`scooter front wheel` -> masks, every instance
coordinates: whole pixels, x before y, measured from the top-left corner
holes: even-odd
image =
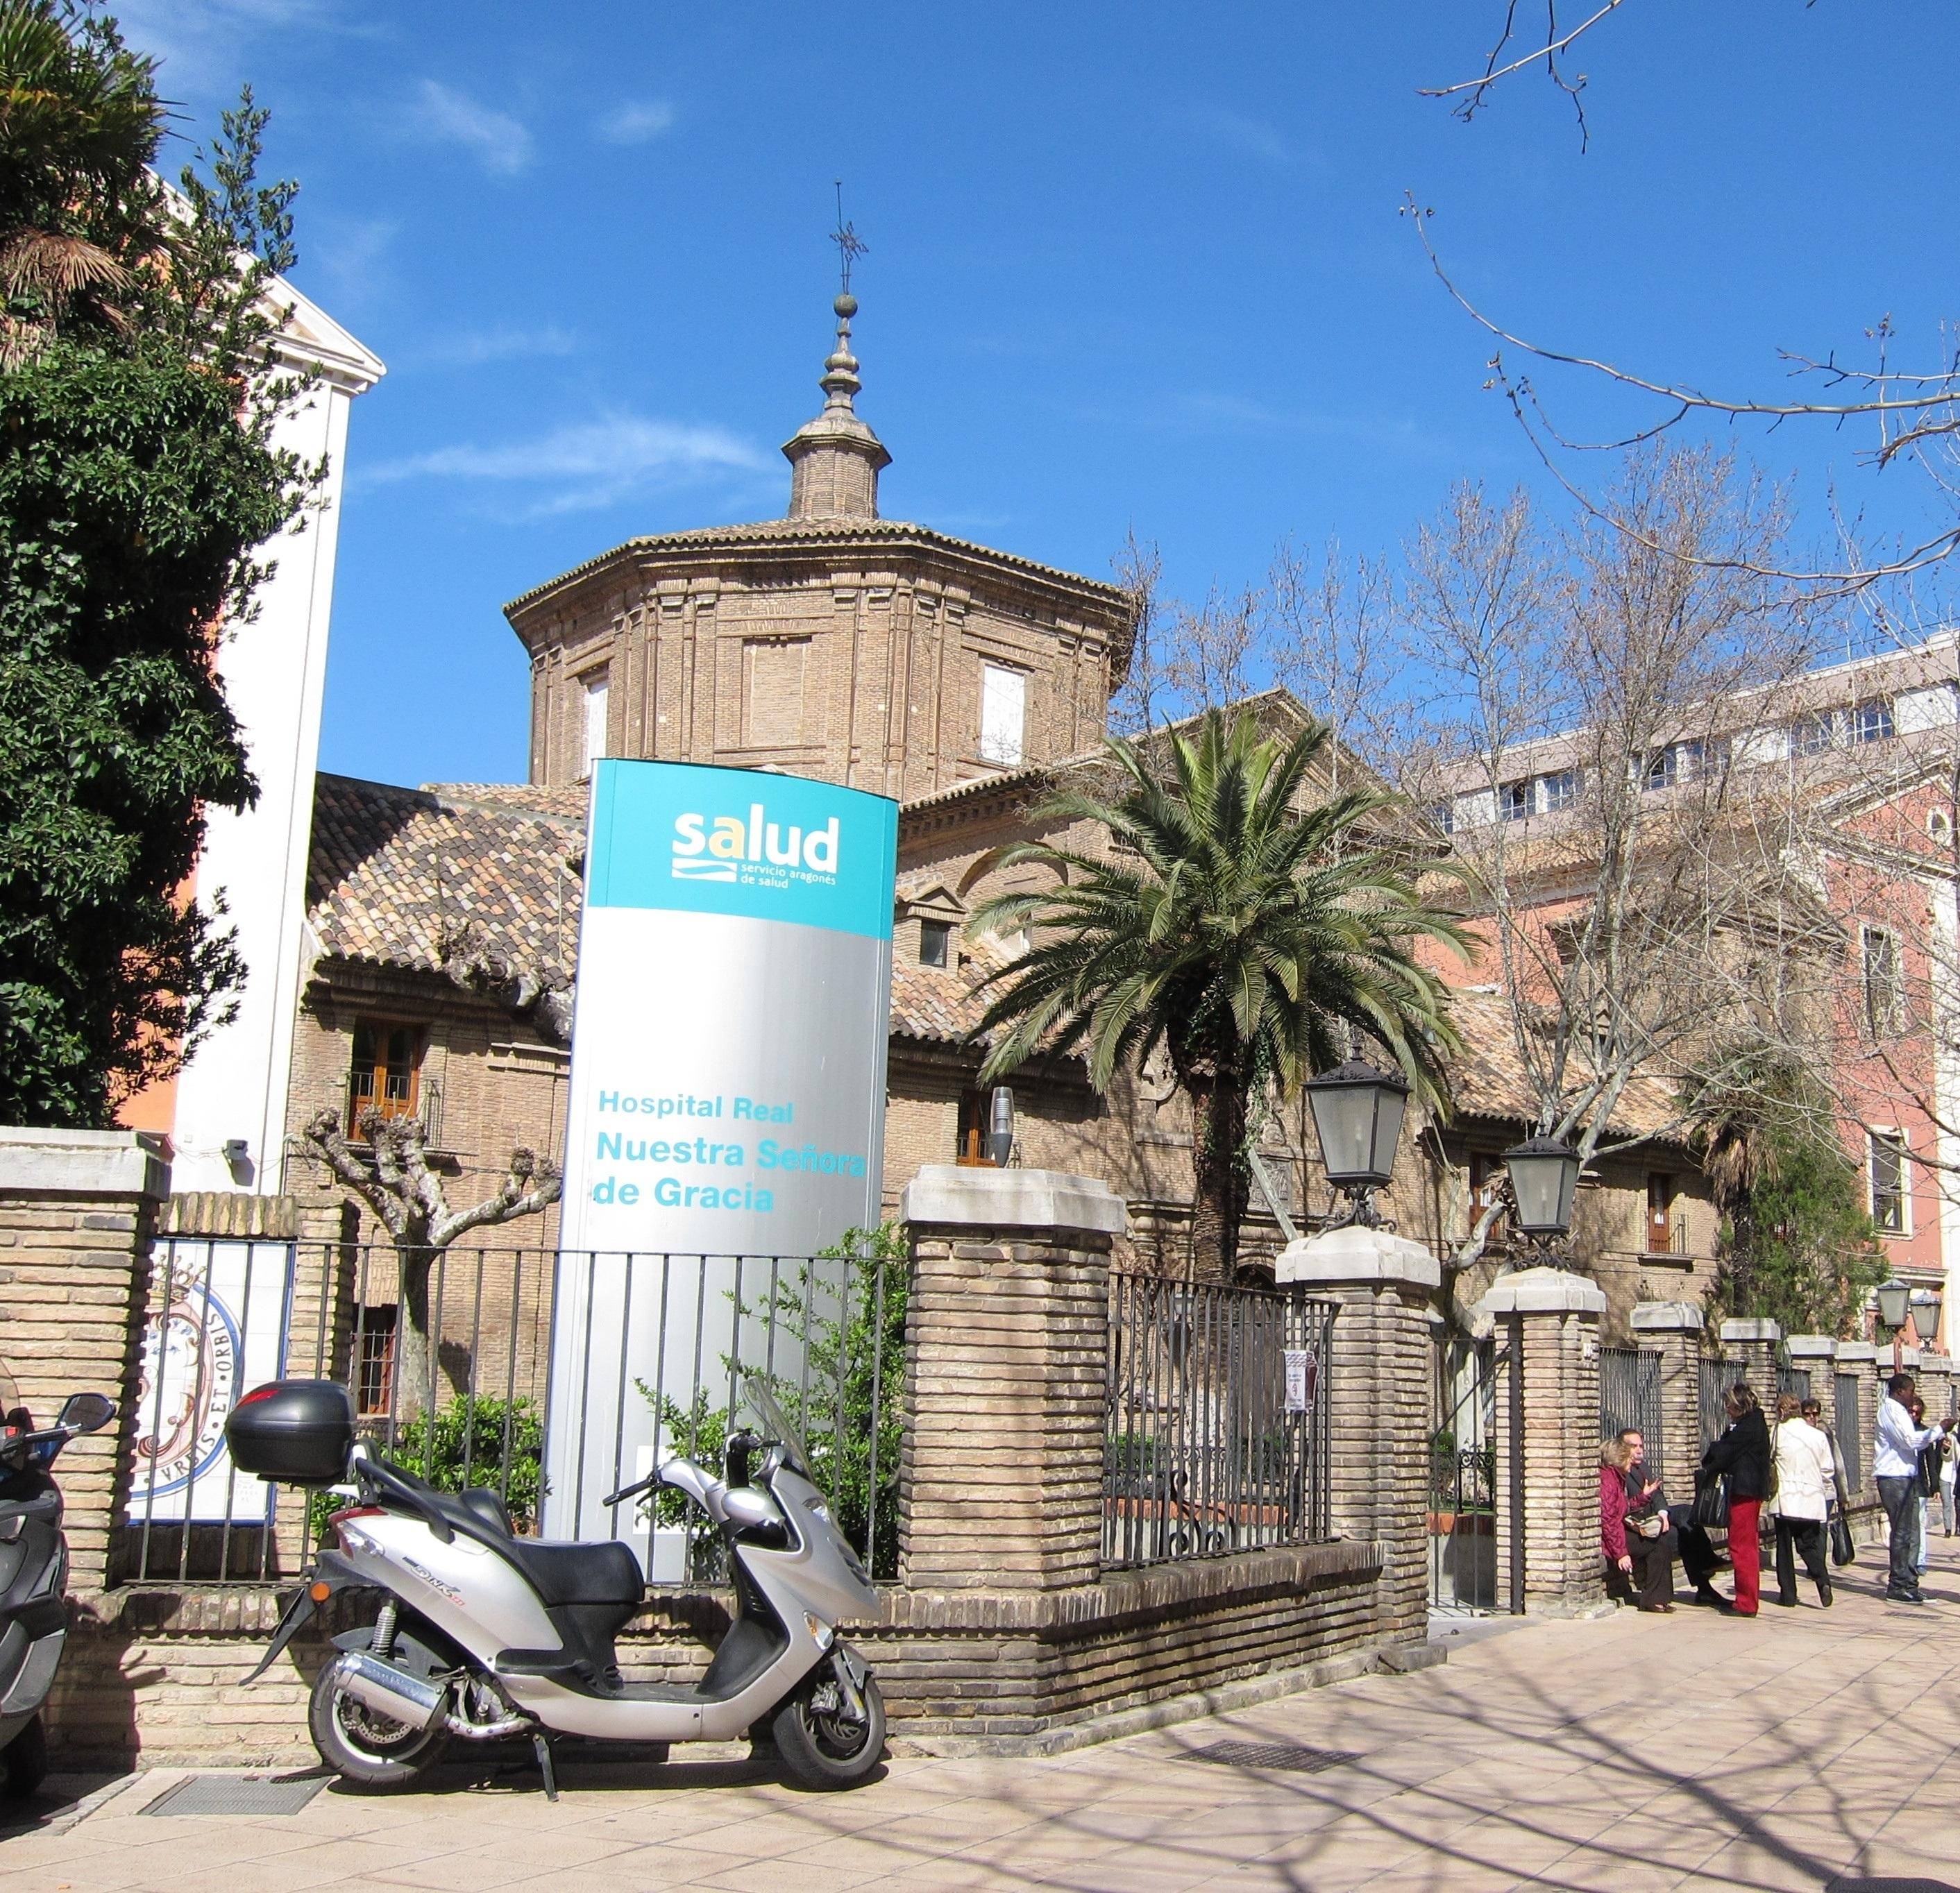
[[[0,1791],[10,1798],[20,1799],[31,1796],[40,1788],[49,1770],[45,1727],[41,1716],[37,1712],[0,1754]]]
[[[422,1731],[378,1713],[342,1690],[336,1666],[330,1662],[315,1681],[310,1705],[309,1729],[316,1748],[325,1764],[350,1783],[375,1788],[402,1789],[422,1778],[441,1759],[447,1744],[447,1732],[442,1726]]]
[[[876,1678],[867,1675],[860,1692],[867,1712],[861,1723],[851,1718],[836,1683],[827,1667],[822,1669],[777,1711],[772,1723],[775,1745],[785,1771],[798,1785],[818,1792],[841,1790],[857,1785],[872,1771],[882,1757],[886,1731],[885,1713]]]

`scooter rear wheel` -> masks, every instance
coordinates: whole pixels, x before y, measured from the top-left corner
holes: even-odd
[[[374,1788],[402,1789],[423,1778],[441,1758],[449,1740],[445,1728],[419,1730],[379,1714],[340,1689],[336,1666],[329,1663],[317,1680],[310,1697],[309,1730],[322,1761],[348,1782]]]
[[[852,1787],[870,1774],[882,1758],[886,1730],[885,1713],[876,1679],[867,1675],[861,1692],[867,1713],[862,1723],[849,1720],[837,1703],[837,1690],[826,1668],[820,1670],[777,1711],[772,1723],[775,1745],[784,1770],[798,1785],[813,1790],[830,1791]]]

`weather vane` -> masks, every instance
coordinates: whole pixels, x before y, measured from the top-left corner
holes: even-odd
[[[852,266],[856,257],[869,253],[868,247],[860,240],[853,225],[845,220],[842,199],[842,180],[835,180],[838,224],[829,237],[838,247],[841,270],[841,294],[849,294]]]

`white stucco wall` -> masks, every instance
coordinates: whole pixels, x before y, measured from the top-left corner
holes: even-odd
[[[176,1189],[278,1191],[304,927],[304,892],[349,415],[352,399],[383,373],[382,364],[304,301],[298,309],[304,338],[292,352],[321,367],[323,379],[279,425],[278,444],[310,461],[326,456],[329,472],[301,528],[268,549],[278,568],[261,589],[255,621],[228,628],[218,661],[228,699],[241,725],[259,797],[244,814],[212,811],[197,873],[197,897],[208,906],[221,894],[247,972],[235,1019],[200,1045],[178,1079],[173,1127]],[[233,1140],[245,1147],[234,1160],[225,1154]]]

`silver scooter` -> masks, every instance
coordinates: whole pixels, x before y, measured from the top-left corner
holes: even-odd
[[[440,1494],[355,1443],[347,1389],[323,1381],[278,1382],[245,1396],[227,1423],[232,1456],[239,1469],[291,1484],[354,1484],[356,1501],[332,1517],[338,1548],[324,1551],[285,1612],[253,1681],[328,1599],[345,1589],[380,1592],[383,1602],[373,1626],[341,1634],[312,1691],[310,1731],[323,1761],[350,1783],[400,1787],[426,1775],[454,1737],[477,1742],[530,1736],[551,1799],[557,1795],[549,1737],[554,1732],[644,1744],[772,1738],[788,1775],[811,1790],[848,1788],[870,1775],[882,1755],[886,1722],[878,1686],[861,1657],[837,1636],[839,1622],[876,1615],[877,1593],[811,1478],[807,1452],[764,1382],[752,1377],[744,1392],[760,1431],[733,1436],[724,1478],[678,1456],[603,1501],[610,1507],[667,1487],[686,1495],[718,1526],[728,1548],[737,1611],[700,1680],[692,1685],[625,1682],[616,1665],[614,1639],[641,1608],[645,1588],[635,1552],[621,1541],[549,1542],[514,1535],[508,1513],[494,1491]]]

